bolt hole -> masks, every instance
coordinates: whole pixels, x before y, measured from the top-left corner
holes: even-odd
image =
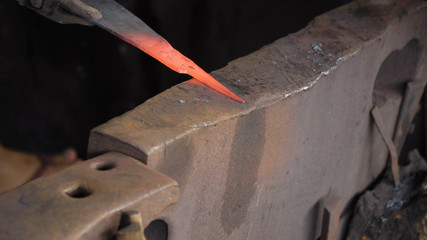
[[[168,238],[168,225],[164,220],[158,219],[153,221],[145,228],[144,232],[144,236],[145,234],[147,240],[167,240]]]
[[[115,165],[114,163],[100,163],[96,165],[95,168],[96,170],[101,171],[107,171],[112,169],[116,166]]]
[[[87,188],[82,186],[78,186],[78,187],[73,188],[66,191],[65,190],[65,194],[72,198],[84,198],[90,195],[91,195],[92,191]]]

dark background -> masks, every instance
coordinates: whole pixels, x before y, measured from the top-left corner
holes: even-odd
[[[13,0],[1,0],[0,5],[0,144],[22,150],[40,153],[53,153],[62,151],[67,147],[76,147],[81,156],[85,156],[89,132],[92,128],[139,105],[149,98],[172,86],[190,78],[173,72],[140,51],[99,28],[76,25],[64,25],[53,22],[28,9],[20,6]],[[223,67],[229,61],[252,52],[277,39],[302,28],[316,16],[347,2],[347,0],[315,0],[295,1],[273,0],[218,0],[214,1],[186,0],[175,1],[171,0],[123,0],[119,2],[142,19],[171,43],[174,47],[193,60],[208,72]]]

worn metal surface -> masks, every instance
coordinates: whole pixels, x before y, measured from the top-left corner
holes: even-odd
[[[427,9],[425,1],[357,1],[318,17],[304,30],[280,39],[258,51],[229,63],[226,67],[212,73],[216,78],[246,100],[245,104],[235,103],[213,92],[206,96],[208,89],[191,81],[179,85],[149,100],[137,108],[94,129],[90,136],[89,153],[95,155],[109,151],[119,151],[139,159],[151,167],[177,180],[180,186],[181,196],[179,202],[167,208],[159,217],[169,223],[169,239],[313,239],[319,236],[324,201],[331,193],[342,199],[342,208],[338,211],[345,214],[354,196],[364,190],[385,167],[388,151],[370,115],[374,100],[385,122],[387,134],[392,137],[402,100],[401,85],[411,81],[419,81],[424,87],[426,78]],[[346,226],[340,223],[340,232]]]
[[[37,180],[0,197],[1,220],[1,236],[17,236],[21,239],[29,239],[31,230],[38,230],[31,237],[68,239],[109,235],[117,229],[120,208],[142,211],[144,224],[154,215],[168,223],[169,239],[315,239],[319,237],[326,200],[332,195],[342,200],[333,211],[345,217],[354,197],[368,186],[385,167],[388,150],[370,115],[370,109],[375,105],[384,122],[383,131],[392,136],[397,122],[407,122],[411,120],[404,103],[404,86],[411,81],[424,87],[426,78],[427,6],[426,1],[378,1],[357,1],[318,17],[306,29],[278,40],[258,51],[229,63],[226,67],[213,73],[214,77],[247,100],[245,104],[236,103],[193,81],[178,85],[149,100],[135,109],[98,127],[91,132],[89,150],[91,156],[101,156],[44,179]],[[130,164],[107,177],[89,167],[91,163],[111,154]],[[84,183],[106,191],[95,191],[87,198],[71,200],[63,193],[70,183]],[[177,199],[175,182],[153,171],[158,171],[176,180],[180,190],[180,200],[157,215],[163,207]],[[115,153],[100,155],[108,152],[120,152],[146,163],[150,170],[128,157]],[[339,222],[338,234],[345,230],[345,223]],[[156,191],[163,184],[169,187]]]
[[[27,239],[111,239],[119,226],[120,212],[126,210],[141,210],[142,222],[147,225],[162,209],[178,200],[178,190],[177,183],[173,180],[148,168],[143,164],[129,157],[119,153],[109,153],[75,165],[67,169],[44,178],[36,180],[23,186],[0,196],[0,239],[16,240]]]

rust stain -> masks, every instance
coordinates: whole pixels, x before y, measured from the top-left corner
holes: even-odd
[[[258,169],[260,165],[265,142],[266,118],[265,110],[259,110],[252,113],[248,116],[239,120],[236,128],[230,157],[231,157],[230,163],[227,172],[226,189],[222,199],[223,201],[221,216],[222,226],[225,232],[229,235],[245,221],[250,203],[256,192],[256,185],[258,174]]]

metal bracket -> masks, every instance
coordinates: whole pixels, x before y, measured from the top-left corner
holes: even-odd
[[[397,120],[396,125],[393,141],[395,144],[398,154],[402,150],[404,142],[409,131],[410,131],[413,120],[416,114],[420,109],[420,101],[422,97],[424,90],[424,82],[420,81],[412,81],[407,83],[402,103],[400,108],[399,115]]]
[[[116,237],[116,240],[146,240],[146,238],[144,234],[144,230],[142,221],[140,213],[137,211],[127,211],[122,214],[121,223],[125,225],[121,229],[119,225],[119,230]]]
[[[398,154],[395,146],[391,137],[387,135],[387,133],[385,129],[385,125],[382,118],[381,114],[379,111],[377,106],[374,106],[374,107],[371,111],[374,121],[389,151],[391,160],[391,164],[392,174],[395,186],[396,186],[400,185],[399,172],[398,158]]]
[[[337,196],[333,195],[326,200],[323,213],[322,230],[320,240],[336,240],[338,237],[338,232],[340,215],[341,207],[341,198]]]

